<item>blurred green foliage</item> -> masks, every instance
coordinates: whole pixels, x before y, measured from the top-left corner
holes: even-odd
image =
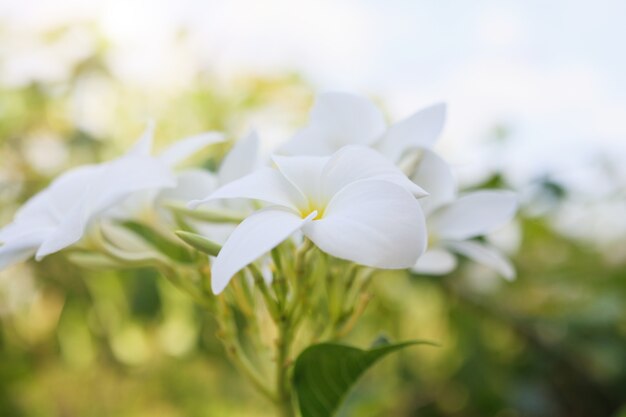
[[[377,416],[618,417],[626,399],[626,260],[609,259],[595,249],[557,234],[544,217],[520,217],[523,238],[515,261],[520,277],[511,284],[474,265],[463,265],[455,274],[441,279],[389,273],[375,280],[372,304],[361,323],[345,342],[365,347],[382,332],[397,340],[428,339],[442,346],[407,350],[382,362],[362,380],[341,413],[345,416]],[[0,415],[15,417],[60,417],[87,416],[152,417],[265,416],[271,413],[269,405],[240,379],[227,360],[215,336],[216,324],[187,298],[153,271],[87,272],[72,266],[61,254],[3,272],[0,317]],[[248,120],[269,107],[278,124],[302,121],[313,93],[298,76],[288,75],[271,79],[248,78],[230,81],[227,85],[200,71],[192,89],[165,96],[129,88],[111,78],[103,56],[107,47],[103,42],[93,54],[75,65],[68,80],[52,84],[35,81],[21,86],[0,86],[0,225],[8,222],[19,205],[67,167],[112,157],[128,147],[141,131],[144,113],[158,118],[158,142],[206,130],[224,130],[234,138],[246,132]],[[107,114],[103,128],[87,128],[77,96],[90,93],[90,79],[104,84],[113,98],[99,109]],[[565,193],[556,183],[543,191],[558,205]],[[502,185],[502,176],[495,176],[488,185]]]

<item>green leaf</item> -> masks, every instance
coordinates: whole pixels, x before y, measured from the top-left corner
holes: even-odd
[[[329,417],[335,415],[347,394],[363,373],[380,359],[393,352],[412,345],[425,344],[434,345],[433,343],[424,341],[411,341],[394,344],[386,343],[382,346],[380,340],[378,345],[372,349],[366,350],[340,344],[326,343],[311,346],[304,350],[296,360],[293,377],[302,417]]]
[[[194,248],[208,255],[217,256],[222,246],[198,234],[193,233],[184,231],[178,231],[174,233],[183,241]]]
[[[176,261],[183,263],[191,263],[195,261],[191,253],[185,248],[159,232],[144,224],[133,221],[123,221],[122,225],[138,235],[153,247],[163,254]]]

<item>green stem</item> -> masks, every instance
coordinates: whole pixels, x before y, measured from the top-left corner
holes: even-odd
[[[255,284],[259,289],[263,298],[267,308],[273,320],[277,321],[279,317],[277,302],[270,293],[266,283],[261,272],[255,264],[250,264],[248,268],[252,275],[254,279]]]
[[[295,258],[294,267],[290,274],[285,271],[284,262],[279,273],[284,280],[291,275],[291,299],[289,303],[282,303],[278,306],[280,310],[276,323],[278,330],[278,337],[276,343],[276,390],[278,394],[278,400],[277,404],[279,415],[283,417],[296,417],[293,401],[292,388],[289,378],[289,374],[291,366],[290,352],[293,338],[299,323],[296,313],[298,306],[302,307],[302,300],[306,286],[305,258],[313,246],[311,242],[307,239],[297,251]],[[285,286],[286,295],[289,294],[289,288]]]
[[[290,398],[288,400],[280,402],[278,407],[279,416],[282,417],[296,417],[296,415]]]
[[[289,354],[291,342],[291,331],[289,317],[281,317],[281,321],[278,326],[279,333],[277,341],[276,378],[276,390],[278,394],[278,400],[277,404],[280,417],[295,417],[293,405],[291,387],[289,381],[289,371],[290,365]]]
[[[259,373],[247,357],[238,339],[236,327],[230,310],[224,298],[220,298],[218,311],[220,328],[218,335],[224,346],[227,354],[231,361],[259,392],[275,403],[278,401],[277,395],[267,387],[266,381]]]
[[[265,381],[258,373],[247,357],[243,354],[243,350],[239,343],[235,341],[223,341],[227,353],[232,362],[239,370],[244,375],[245,375],[256,389],[267,398],[273,402],[277,402],[278,400],[276,394],[269,389]]]

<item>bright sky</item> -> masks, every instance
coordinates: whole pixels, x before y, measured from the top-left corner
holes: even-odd
[[[614,161],[619,171],[613,179],[619,188],[626,184],[626,27],[626,2],[619,0],[527,0],[523,1],[487,0],[467,2],[443,0],[326,0],[304,1],[282,0],[146,0],[80,1],[28,0],[0,2],[0,22],[11,35],[8,42],[0,46],[0,58],[7,60],[0,76],[6,82],[22,82],[30,77],[63,77],[63,65],[90,49],[79,29],[57,51],[39,52],[27,34],[65,22],[95,20],[115,47],[109,59],[117,77],[124,82],[165,90],[185,87],[199,67],[225,76],[244,73],[267,74],[295,70],[305,75],[319,91],[334,89],[347,90],[377,96],[386,103],[393,119],[398,119],[427,104],[442,100],[449,103],[449,119],[440,148],[466,177],[474,179],[486,173],[485,167],[503,166],[513,182],[520,185],[547,172],[555,173],[560,179],[591,195],[614,192],[599,178],[598,156]],[[492,157],[498,145],[480,146],[496,123],[507,125],[512,138],[499,158]],[[189,40],[182,45],[173,41],[183,28]]]

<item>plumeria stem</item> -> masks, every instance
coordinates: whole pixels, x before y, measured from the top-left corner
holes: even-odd
[[[196,286],[186,277],[181,276],[177,271],[170,267],[165,265],[162,265],[157,268],[161,274],[167,278],[170,283],[183,292],[187,294],[197,303],[213,313],[215,312],[214,298],[204,293],[204,291]]]
[[[259,289],[265,302],[267,308],[274,321],[278,320],[279,314],[276,300],[272,296],[265,281],[261,272],[258,267],[254,264],[250,264],[248,268],[252,275],[254,279],[255,284]]]
[[[236,329],[229,306],[222,296],[218,303],[218,310],[220,329],[218,335],[224,346],[227,354],[231,361],[239,370],[245,376],[246,376],[258,391],[273,402],[277,404],[278,400],[277,394],[269,389],[265,380],[258,372],[245,354],[243,349],[237,338]]]
[[[280,261],[280,254],[276,250],[274,257],[277,269],[279,269],[278,274],[283,280],[277,288],[284,291],[285,298],[277,305],[280,311],[279,318],[275,321],[278,329],[278,336],[276,342],[276,386],[279,401],[278,405],[281,417],[295,417],[292,394],[292,388],[289,378],[291,363],[290,354],[293,338],[299,323],[296,316],[298,306],[302,307],[303,296],[306,286],[305,258],[314,245],[307,238],[297,251],[292,271],[286,271],[284,262],[276,262],[277,258]],[[291,292],[289,300],[289,281],[292,285]],[[287,280],[288,276],[292,279]]]
[[[353,329],[356,324],[358,320],[362,315],[367,307],[372,297],[369,293],[362,293],[359,298],[358,302],[354,308],[353,312],[348,319],[339,330],[335,332],[334,339],[338,339],[343,337],[349,333]]]
[[[288,317],[282,317],[282,321],[278,327],[279,333],[277,341],[276,376],[276,381],[278,396],[279,406],[281,417],[295,417],[293,406],[290,383],[288,377],[290,365],[289,355],[291,342],[291,336],[290,321]]]
[[[231,343],[223,341],[227,353],[233,364],[238,368],[241,373],[245,375],[258,391],[274,403],[279,401],[275,393],[268,388],[264,379],[256,370],[249,360],[243,353],[242,349],[239,343],[235,342]]]
[[[294,289],[293,293],[294,293],[291,303],[287,308],[287,314],[290,316],[297,316],[295,313],[298,308],[300,308],[302,313],[305,309],[307,299],[306,295],[308,287],[308,276],[305,272],[305,260],[307,256],[311,251],[314,246],[310,240],[305,239],[304,243],[297,251],[293,273],[292,285]]]
[[[354,294],[349,294],[348,299],[348,306],[349,310],[345,310],[341,322],[336,324],[341,326],[336,326],[332,339],[338,339],[344,337],[352,330],[365,311],[372,297],[368,289],[375,271],[371,268],[355,269],[355,276],[353,277],[353,283],[360,276],[360,282],[349,286],[355,289]]]

